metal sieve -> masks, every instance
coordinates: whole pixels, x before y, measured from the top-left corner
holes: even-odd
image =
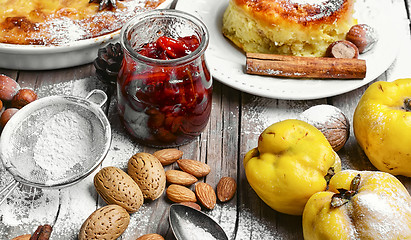
[[[84,98],[69,96],[50,96],[39,99],[27,105],[18,111],[9,121],[2,132],[0,140],[0,158],[6,170],[11,173],[14,179],[0,191],[0,205],[18,184],[41,188],[62,188],[76,183],[88,176],[101,164],[109,149],[111,141],[111,129],[109,121],[101,108],[107,100],[107,96],[102,90],[93,90]]]

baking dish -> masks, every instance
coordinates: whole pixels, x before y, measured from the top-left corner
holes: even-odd
[[[97,56],[98,49],[110,43],[119,41],[120,30],[94,38],[77,41],[69,45],[59,46],[24,45],[8,44],[0,43],[0,68],[3,68],[19,70],[47,70],[72,67],[92,62]],[[160,9],[169,8],[174,0],[166,0],[156,8]]]

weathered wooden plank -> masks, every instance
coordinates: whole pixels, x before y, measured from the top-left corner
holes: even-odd
[[[90,195],[88,180],[86,179],[72,187],[59,190],[45,190],[25,187],[17,189],[8,201],[7,205],[1,206],[2,214],[3,219],[8,219],[3,222],[4,226],[1,231],[3,238],[20,235],[26,233],[31,233],[40,225],[48,223],[54,226],[54,239],[75,239],[80,225],[95,208],[96,204],[96,197],[91,191]],[[77,68],[40,72],[32,72],[24,71],[14,74],[21,87],[33,88],[40,98],[51,95],[72,95],[84,97],[90,90],[97,88],[104,89],[104,85],[94,77],[94,69],[89,65],[85,65]],[[9,218],[10,213],[14,213],[13,219]],[[5,71],[9,74],[13,71]]]

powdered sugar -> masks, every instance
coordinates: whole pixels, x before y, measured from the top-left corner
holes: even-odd
[[[308,4],[312,5],[314,4],[316,5],[321,4],[325,4],[323,3],[328,2],[328,0],[291,0],[289,1],[293,3],[304,4]]]
[[[323,105],[317,105],[310,108],[304,111],[299,117],[300,119],[309,123],[315,126],[320,124],[322,125],[328,122],[333,121],[339,117],[342,113],[341,110],[331,105],[321,104]]]
[[[205,229],[198,226],[191,222],[186,219],[188,218],[182,218],[181,220],[180,218],[181,224],[179,225],[184,226],[184,227],[180,229],[181,231],[182,236],[190,236],[190,239],[193,240],[219,240],[216,238],[209,232]]]
[[[307,19],[308,21],[312,20],[321,19],[321,18],[330,16],[335,12],[341,8],[342,8],[345,1],[346,0],[290,0],[291,3],[295,3],[303,6],[308,4],[309,5],[313,5],[318,8],[318,11],[316,11],[317,14],[310,15]]]
[[[53,116],[44,123],[43,130],[39,136],[33,150],[33,159],[36,164],[46,171],[49,179],[53,180],[62,178],[66,173],[77,165],[81,165],[82,162],[87,162],[91,157],[92,141],[90,133],[92,128],[89,122],[77,113],[70,111],[63,111]]]
[[[396,203],[393,199],[383,194],[379,194],[374,192],[364,192],[355,196],[355,203],[353,203],[354,208],[352,214],[355,219],[361,218],[367,224],[357,225],[357,231],[362,236],[366,236],[369,231],[373,232],[374,239],[386,239],[386,236],[402,236],[401,234],[407,235],[410,230],[407,226],[409,222],[403,217],[410,213],[409,208],[407,209],[409,203],[397,201]],[[404,209],[399,209],[400,205],[404,207]]]

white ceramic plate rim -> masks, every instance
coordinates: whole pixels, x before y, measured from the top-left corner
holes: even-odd
[[[306,100],[315,99],[333,96],[348,92],[364,85],[372,81],[385,72],[395,59],[400,47],[399,41],[400,37],[400,28],[393,26],[398,26],[400,20],[398,16],[393,13],[391,3],[387,0],[357,0],[355,4],[355,16],[358,20],[358,23],[366,23],[374,27],[379,35],[379,39],[372,50],[361,55],[360,58],[366,60],[367,68],[367,73],[365,78],[361,80],[332,80],[279,78],[245,74],[245,56],[243,52],[237,48],[221,34],[222,16],[228,4],[228,0],[199,0],[195,1],[185,0],[179,0],[175,8],[195,15],[204,21],[210,33],[210,45],[206,52],[207,61],[210,68],[215,79],[229,86],[242,91],[259,96],[279,99],[300,100]]]
[[[65,45],[59,45],[55,46],[51,45],[50,46],[36,45],[26,45],[10,44],[0,43],[0,52],[4,53],[19,54],[36,54],[36,53],[40,54],[53,53],[66,52],[85,48],[89,48],[93,46],[98,45],[105,42],[111,42],[116,39],[118,39],[121,31],[120,29],[113,32],[102,35],[94,38],[81,40]],[[168,8],[174,0],[166,0],[157,7],[159,9]]]

